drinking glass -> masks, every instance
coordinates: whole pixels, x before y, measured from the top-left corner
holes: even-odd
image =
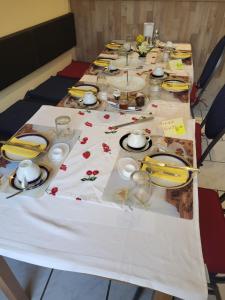
[[[148,172],[142,171],[135,171],[131,176],[133,187],[130,191],[129,194],[129,199],[134,206],[140,206],[146,208],[148,208],[149,205],[152,192],[152,187],[151,178]]]
[[[104,73],[103,72],[99,72],[97,76],[97,84],[100,90],[101,91],[102,91],[106,92],[107,90],[107,84],[108,86],[107,81],[107,79]]]
[[[55,120],[56,132],[56,136],[58,140],[63,141],[67,141],[71,139],[73,135],[74,132],[73,131],[71,128],[71,119],[69,116],[64,115],[57,117]]]

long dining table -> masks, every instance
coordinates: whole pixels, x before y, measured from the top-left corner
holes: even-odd
[[[170,138],[192,141],[192,160],[195,167],[195,120],[191,118],[189,100],[178,99],[173,93],[162,92],[149,94],[149,99],[142,111],[124,112],[113,108],[106,103],[95,110],[66,107],[64,97],[57,107],[43,105],[26,125],[29,130],[39,126],[54,129],[56,116],[67,115],[71,117],[71,125],[74,130],[79,132],[79,137],[55,175],[41,194],[24,193],[6,200],[7,193],[0,188],[0,212],[1,216],[0,237],[0,255],[50,268],[96,275],[126,282],[160,291],[184,299],[207,299],[207,289],[206,272],[202,254],[199,226],[198,205],[198,189],[197,174],[193,175],[192,191],[193,203],[192,217],[188,218],[182,217],[176,206],[165,202],[165,189],[154,187],[149,210],[138,207],[131,208],[108,200],[106,190],[114,187],[111,178],[121,153],[120,139],[133,128],[143,129],[153,137],[163,137],[162,121],[182,117],[186,131],[182,135],[174,134]],[[150,69],[160,66],[167,68],[164,62],[154,60],[161,51],[156,49],[143,60],[142,68],[129,70],[130,74],[143,73],[138,76],[146,77]],[[172,70],[173,75],[187,77],[193,82],[193,64],[187,64],[182,71]],[[97,74],[90,74],[90,70],[81,78],[81,82],[96,84]],[[116,130],[112,130],[113,125],[134,121],[133,125]],[[154,117],[151,121],[134,124],[141,117],[148,117],[150,112]],[[0,278],[5,282],[10,278],[0,273]],[[110,54],[104,52],[102,56]]]

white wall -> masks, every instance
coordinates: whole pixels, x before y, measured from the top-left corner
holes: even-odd
[[[0,37],[4,36],[40,23],[70,12],[70,7],[69,0],[0,0]],[[0,92],[0,112],[4,110],[18,100],[23,98],[27,90],[34,88],[50,76],[55,74],[71,62],[72,58],[75,58],[75,49],[71,49],[54,60],[47,64],[20,80],[11,85]]]

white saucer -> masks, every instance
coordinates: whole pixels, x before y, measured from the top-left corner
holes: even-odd
[[[44,166],[40,166],[41,172],[41,174],[40,179],[39,179],[35,182],[31,184],[30,183],[26,189],[27,190],[29,190],[37,188],[45,183],[46,181],[49,177],[49,170]],[[10,178],[10,182],[9,182],[12,187],[18,190],[23,190],[21,183],[19,181],[16,176],[16,172],[14,172],[14,173]]]
[[[60,162],[64,160],[68,154],[70,149],[68,144],[64,143],[57,143],[53,145],[50,149],[48,153],[48,157],[51,161],[59,163]],[[57,147],[58,148],[62,150],[62,155],[56,156],[54,155],[54,151]]]

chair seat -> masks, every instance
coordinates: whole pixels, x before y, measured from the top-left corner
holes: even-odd
[[[27,92],[25,96],[25,99],[27,99],[31,101],[35,101],[35,99],[38,99],[38,102],[44,102],[41,104],[49,104],[56,105],[67,93],[69,88],[74,85],[76,81],[74,79],[62,77],[60,76],[52,76],[47,80],[34,89]]]
[[[197,161],[200,161],[202,153],[202,147],[201,132],[201,127],[199,123],[195,123],[195,137],[196,147],[196,151]]]
[[[225,273],[225,220],[219,197],[216,191],[203,188],[199,188],[199,212],[200,228],[202,247],[204,260],[207,266],[209,272],[216,273]]]
[[[62,76],[70,78],[78,79],[78,80],[84,75],[85,71],[89,68],[90,64],[90,63],[78,61],[72,61],[71,64],[66,67],[62,70],[57,73],[58,76]]]
[[[32,103],[26,102],[22,100],[20,100],[14,104],[0,114],[0,138],[3,139],[7,139],[11,137],[12,135],[18,131],[20,127],[24,125],[35,113],[41,106],[41,104],[36,103]]]
[[[196,83],[193,83],[193,84],[190,95],[190,101],[191,105],[194,105],[197,101],[197,97],[198,87]]]

